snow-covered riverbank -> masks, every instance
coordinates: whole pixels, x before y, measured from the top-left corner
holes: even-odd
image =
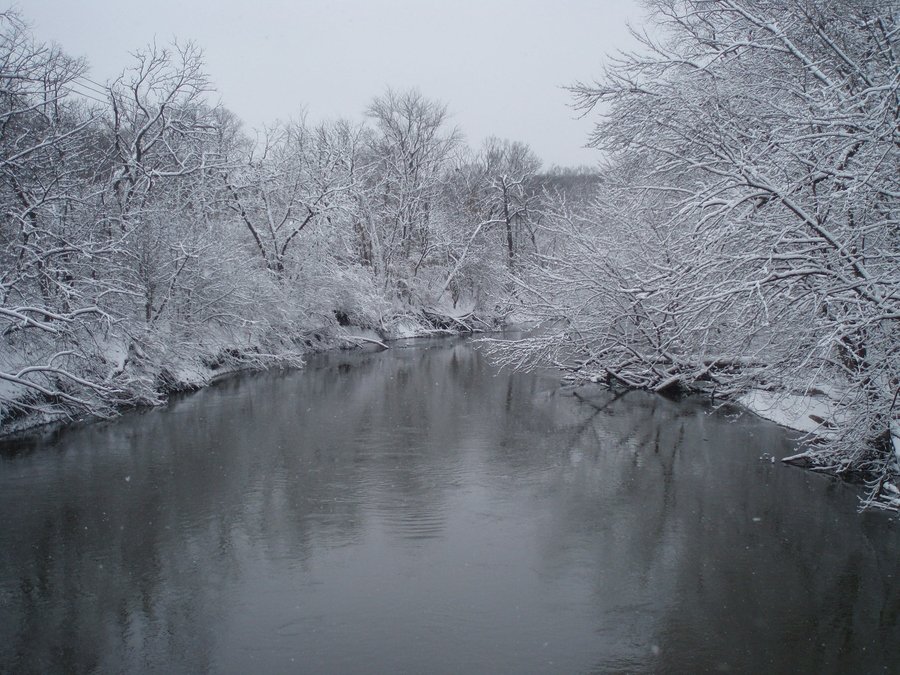
[[[839,409],[837,396],[841,393],[822,386],[804,394],[753,390],[737,398],[737,403],[754,414],[787,428],[802,432],[809,441],[834,436],[835,430],[846,423],[845,414]],[[884,480],[871,505],[900,511],[900,425],[894,423],[891,427],[891,444],[894,464],[892,480]],[[809,449],[781,460],[790,463],[812,463]]]
[[[302,367],[307,356],[335,349],[386,349],[395,340],[438,335],[458,335],[474,330],[465,320],[488,327],[493,319],[472,319],[473,312],[448,313],[448,326],[432,327],[424,316],[412,314],[398,317],[378,329],[353,325],[332,325],[309,328],[289,342],[282,339],[267,339],[265,335],[248,333],[242,336],[227,330],[208,330],[201,339],[186,340],[155,330],[141,336],[110,338],[94,342],[97,369],[104,381],[122,390],[121,403],[99,401],[94,409],[84,405],[76,414],[67,414],[51,407],[28,403],[29,389],[16,383],[0,380],[1,391],[9,401],[19,398],[32,410],[0,420],[0,437],[26,432],[42,426],[61,425],[113,416],[123,409],[145,406],[164,405],[172,393],[198,390],[226,377],[242,372],[281,368]],[[16,361],[14,354],[6,354],[7,370],[16,371],[26,359],[24,354]],[[444,316],[443,310],[430,310],[431,318]]]

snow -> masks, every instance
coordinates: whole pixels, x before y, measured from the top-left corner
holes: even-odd
[[[367,345],[374,345],[383,348],[389,348],[384,343],[382,337],[375,330],[351,326],[338,331],[337,336],[341,339],[345,341],[351,346],[361,347]]]
[[[895,457],[897,465],[897,471],[900,472],[900,421],[894,421],[891,425],[891,438]]]
[[[171,373],[176,383],[179,387],[192,388],[198,388],[207,384],[210,380],[210,374],[208,369],[192,363],[181,362],[176,366],[172,368]]]
[[[808,394],[780,393],[758,390],[753,390],[738,399],[738,403],[759,416],[791,429],[822,436],[832,433],[834,428],[842,423],[841,417],[836,413],[835,398],[843,393],[839,388],[828,386],[817,386],[809,389]],[[900,488],[890,481],[884,481],[883,491],[879,499],[873,502],[874,506],[894,510],[900,510]],[[894,471],[900,474],[900,422],[892,422],[891,427],[891,440],[896,464]],[[782,460],[785,461],[803,457],[804,453]]]
[[[443,316],[460,319],[469,316],[475,311],[476,305],[475,299],[470,296],[466,296],[459,299],[455,305],[453,303],[448,294],[444,294],[437,303],[433,303],[429,310],[434,313]]]
[[[831,432],[831,427],[837,423],[834,400],[824,394],[798,394],[757,390],[752,390],[738,399],[738,403],[759,416],[786,427],[807,433],[826,435]],[[818,391],[824,391],[821,387]]]
[[[410,318],[401,318],[393,325],[390,332],[392,337],[397,339],[401,339],[417,337],[422,335],[422,328],[417,322]]]
[[[107,339],[100,347],[100,355],[107,363],[111,365],[113,372],[120,372],[124,369],[128,353],[127,346],[123,340],[119,339]]]
[[[4,349],[0,351],[0,372],[15,373],[22,367],[28,364],[25,355],[20,353],[14,354],[12,350]],[[14,399],[19,396],[26,390],[24,386],[8,380],[0,379],[0,401]]]
[[[24,391],[24,387],[13,382],[6,380],[0,379],[0,400],[6,399],[11,400],[20,395]],[[2,361],[0,363],[0,370],[4,370],[8,372],[13,369],[3,367]]]
[[[526,311],[520,308],[517,308],[508,314],[505,319],[507,325],[512,326],[533,326],[539,323],[539,318],[534,315],[534,313]]]

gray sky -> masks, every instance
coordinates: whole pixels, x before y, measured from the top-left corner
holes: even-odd
[[[400,89],[417,85],[427,97],[447,102],[453,121],[475,147],[489,134],[527,142],[548,165],[594,163],[598,153],[581,148],[591,127],[590,120],[575,120],[568,94],[559,87],[599,75],[606,53],[634,46],[625,23],[640,24],[642,13],[637,0],[151,0],[139,3],[126,0],[29,0],[19,6],[39,39],[58,42],[68,53],[89,59],[92,79],[103,83],[129,63],[128,53],[154,40],[191,39],[204,49],[208,71],[223,102],[251,127],[294,116],[305,106],[311,120],[339,117],[359,119],[369,101],[389,86]]]

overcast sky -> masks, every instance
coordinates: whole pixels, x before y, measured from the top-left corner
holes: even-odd
[[[18,6],[40,40],[57,42],[70,54],[88,58],[92,79],[101,82],[116,75],[129,61],[129,53],[153,40],[192,39],[204,49],[208,72],[223,102],[251,127],[294,116],[305,107],[311,120],[339,117],[359,119],[369,101],[389,86],[400,89],[417,86],[425,96],[447,102],[453,121],[475,147],[489,134],[527,142],[547,164],[575,165],[596,162],[597,152],[582,148],[592,122],[574,119],[569,95],[560,87],[599,75],[606,53],[634,46],[625,23],[641,24],[642,10],[635,0],[152,0],[28,0]]]

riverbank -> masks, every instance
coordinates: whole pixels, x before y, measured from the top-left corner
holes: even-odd
[[[471,313],[449,316],[434,311],[397,318],[388,325],[376,328],[337,323],[307,330],[274,350],[261,339],[241,341],[232,334],[210,332],[193,344],[164,344],[161,339],[106,344],[103,358],[117,375],[128,372],[129,383],[141,394],[116,407],[69,416],[35,413],[18,417],[0,428],[0,438],[33,432],[40,427],[55,429],[71,424],[112,417],[125,409],[165,405],[172,394],[199,390],[221,380],[244,372],[286,368],[302,368],[308,356],[338,349],[389,349],[394,341],[412,338],[468,334],[500,327],[499,319],[476,318]],[[803,394],[753,390],[731,401],[746,411],[784,427],[804,434],[805,451],[781,459],[785,462],[828,473],[841,474],[817,464],[817,444],[832,438],[840,427],[845,414],[839,406],[840,390],[820,386]],[[864,504],[900,512],[900,430],[895,428],[891,439],[895,463],[886,478],[882,475],[877,486],[871,486]],[[855,478],[870,478],[856,473]],[[141,345],[153,344],[154,350]]]
[[[104,385],[117,394],[106,400],[86,401],[75,410],[43,408],[41,402],[28,397],[29,391],[21,387],[21,409],[10,415],[8,409],[0,427],[0,439],[32,432],[41,427],[56,428],[67,425],[114,417],[124,410],[165,405],[171,395],[198,390],[223,379],[240,373],[283,368],[302,368],[307,357],[332,350],[362,348],[387,349],[393,341],[419,337],[469,334],[500,326],[501,317],[479,317],[471,311],[452,314],[434,308],[394,317],[378,327],[353,325],[341,320],[325,325],[307,328],[289,337],[257,330],[237,331],[212,328],[196,339],[157,327],[142,332],[130,331],[92,339],[95,371],[103,374]],[[13,382],[0,382],[6,389],[6,398],[12,398],[16,390]]]
[[[851,431],[854,411],[854,391],[835,385],[820,384],[797,389],[754,389],[718,400],[797,433],[803,449],[778,458],[782,462],[818,472],[836,476],[865,488],[861,496],[861,505],[900,513],[900,423],[893,422],[890,437],[886,432],[874,443],[871,436],[854,436]],[[580,373],[563,378],[576,397],[591,403],[590,388],[619,389],[621,385],[596,375],[587,377]],[[709,400],[711,390],[689,388],[674,395],[697,395]],[[623,386],[624,391],[638,388]]]
[[[817,455],[817,445],[833,439],[846,422],[847,411],[840,407],[841,390],[832,387],[823,386],[809,389],[806,393],[773,392],[754,389],[738,397],[736,403],[746,410],[762,418],[803,434],[806,448],[801,452],[782,458],[783,462],[800,466],[804,468],[837,474],[835,470],[821,467]],[[891,427],[889,446],[892,453],[892,465],[878,477],[861,476],[867,483],[869,494],[864,500],[865,505],[900,512],[900,427],[895,422]]]
[[[304,369],[230,378],[161,407],[18,444],[0,463],[0,551],[0,672],[295,672],[299,663],[316,672],[429,672],[441,667],[458,672],[709,672],[881,672],[900,658],[893,589],[900,574],[900,526],[882,513],[857,514],[856,489],[756,458],[793,452],[790,433],[757,417],[710,410],[708,397],[676,398],[594,386],[591,408],[560,392],[558,371],[503,369],[470,339],[394,342],[383,352],[334,351],[309,358]]]

